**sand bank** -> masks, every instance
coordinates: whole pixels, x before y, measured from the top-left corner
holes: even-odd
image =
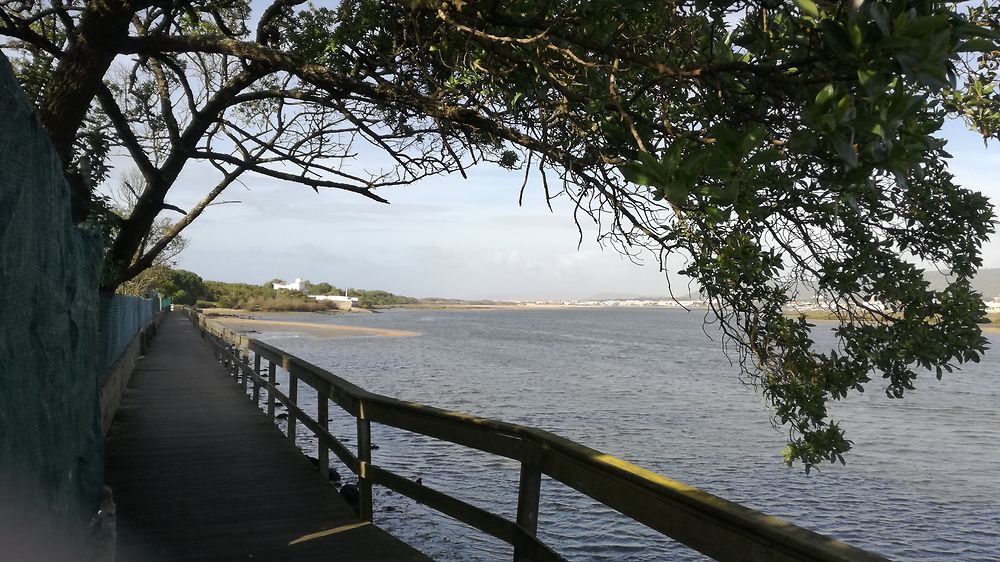
[[[222,316],[215,316],[210,319],[230,329],[252,335],[256,332],[265,331],[282,331],[297,332],[321,337],[374,336],[401,337],[418,336],[419,332],[401,330],[324,324],[305,322],[291,321],[250,319]]]

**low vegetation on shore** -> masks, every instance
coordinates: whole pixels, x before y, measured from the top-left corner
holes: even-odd
[[[272,288],[273,280],[259,285],[205,280],[193,272],[163,267],[157,274],[150,287],[177,304],[193,305],[203,308],[228,308],[255,311],[290,311],[317,312],[338,310],[337,303],[332,301],[317,301],[307,295],[347,295],[358,299],[353,306],[367,309],[418,303],[418,299],[398,295],[382,290],[341,289],[328,283],[306,283],[304,292]]]

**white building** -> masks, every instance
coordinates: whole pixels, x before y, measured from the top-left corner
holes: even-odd
[[[990,301],[985,301],[986,311],[988,313],[1000,313],[1000,297]]]
[[[289,290],[300,291],[300,292],[304,291],[304,282],[301,278],[296,278],[294,282],[287,284],[276,283],[272,283],[272,288],[275,290],[284,289]]]

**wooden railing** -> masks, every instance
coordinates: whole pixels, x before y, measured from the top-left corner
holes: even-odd
[[[341,378],[266,343],[237,334],[189,308],[185,312],[200,328],[203,334],[228,360],[232,374],[257,403],[263,386],[267,391],[267,413],[273,420],[276,399],[288,409],[288,438],[294,442],[297,422],[308,428],[318,439],[319,470],[328,477],[330,450],[358,477],[361,518],[372,520],[372,484],[382,485],[514,546],[514,561],[548,562],[565,560],[536,537],[541,475],[550,477],[659,532],[719,561],[802,561],[853,562],[884,561],[888,559],[683,484],[546,431],[404,401],[371,393]],[[370,424],[375,422],[519,461],[521,465],[516,518],[515,522],[371,464]],[[357,419],[357,451],[356,455],[328,431],[329,399]],[[297,406],[298,381],[311,386],[320,397],[315,420]],[[277,367],[288,373],[288,395],[283,394],[273,385]],[[265,361],[267,376],[260,376]]]

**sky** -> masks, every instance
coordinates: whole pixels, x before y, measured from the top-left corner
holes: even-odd
[[[540,186],[529,183],[523,206],[517,206],[522,173],[486,167],[471,170],[468,181],[457,175],[430,178],[409,186],[378,191],[392,203],[386,205],[338,190],[313,191],[309,188],[249,175],[242,185],[232,185],[221,198],[241,203],[212,206],[183,233],[190,243],[176,264],[211,280],[259,283],[275,278],[325,281],[341,287],[381,289],[409,296],[469,299],[536,300],[582,299],[610,295],[668,295],[667,280],[652,258],[637,266],[612,248],[597,245],[595,228],[586,229],[581,241],[569,203],[559,200],[549,212]],[[1000,208],[1000,145],[983,146],[982,139],[955,122],[946,125],[945,132],[953,158],[950,165],[960,183],[984,192]],[[212,174],[203,168],[192,168],[183,173],[167,201],[188,209],[213,186]],[[1000,267],[1000,237],[995,237],[985,249],[985,267]],[[684,278],[671,277],[676,295],[682,298],[688,291]]]

